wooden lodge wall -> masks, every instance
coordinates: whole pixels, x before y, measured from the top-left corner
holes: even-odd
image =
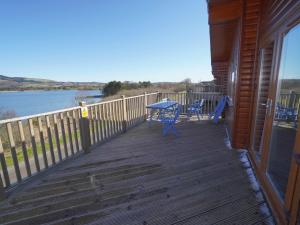
[[[235,148],[246,148],[249,146],[250,136],[250,130],[252,118],[253,92],[254,94],[253,75],[255,70],[257,55],[257,46],[258,33],[260,18],[261,0],[249,0],[244,3],[244,10],[242,18],[241,42],[240,49],[239,70],[237,78],[237,83],[235,107],[235,118],[233,135],[232,139],[232,143]]]

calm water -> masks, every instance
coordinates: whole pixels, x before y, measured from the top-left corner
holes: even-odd
[[[70,107],[79,105],[77,100],[76,102],[76,97],[81,96],[95,95],[99,95],[101,91],[97,90],[53,90],[49,91],[27,91],[5,92],[0,92],[0,110],[11,110],[15,112],[19,116],[24,116],[56,110]],[[85,101],[90,102],[96,102],[100,101],[99,97],[94,99],[85,99]]]

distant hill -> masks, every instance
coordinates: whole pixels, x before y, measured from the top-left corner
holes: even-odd
[[[1,75],[0,76],[0,91],[19,90],[24,90],[55,89],[98,89],[103,87],[105,83],[93,82],[62,82],[45,79],[32,78],[20,77],[12,77]]]

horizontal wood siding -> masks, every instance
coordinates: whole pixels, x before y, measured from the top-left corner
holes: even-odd
[[[283,19],[284,17],[289,11],[294,9],[296,4],[300,4],[298,0],[266,0],[263,6],[262,13],[261,30],[260,28],[262,38],[268,38],[273,35],[273,34],[278,32],[278,29],[280,26],[285,20]]]
[[[238,78],[237,82],[237,86],[235,115],[234,134],[232,143],[235,148],[247,148],[249,145],[249,141],[251,122],[252,98],[254,90],[253,84],[253,80],[256,56],[257,52],[257,42],[258,28],[260,16],[260,7],[261,1],[257,0],[248,0],[245,4],[244,13],[242,21],[243,26],[242,30],[242,34],[240,52],[240,61]]]

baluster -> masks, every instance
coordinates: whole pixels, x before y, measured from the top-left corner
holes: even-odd
[[[99,105],[98,106],[99,119],[100,125],[100,133],[101,141],[104,141],[105,139],[105,129],[103,119],[102,105],[101,104]]]
[[[105,109],[106,109],[105,105],[107,104],[102,104],[101,107],[102,105],[101,109],[103,121],[104,139],[107,140],[108,136],[108,130],[107,117]]]
[[[77,119],[75,119],[80,117],[76,116],[76,112],[78,112],[77,110],[73,110],[72,113],[73,125],[73,129],[75,140],[76,152],[79,152],[79,147],[78,134],[77,123]]]
[[[31,172],[30,164],[29,162],[27,150],[26,141],[25,137],[24,132],[22,121],[18,121],[18,127],[21,141],[22,149],[24,160],[26,170],[27,174],[27,176],[31,176],[32,175]]]
[[[125,97],[123,94],[122,99],[122,101],[123,105],[122,103],[123,108],[122,106],[123,116],[123,132],[126,132],[127,128],[127,120],[128,122],[127,113],[127,106]]]
[[[6,187],[10,186],[10,179],[7,168],[7,165],[6,161],[3,147],[1,139],[1,136],[0,139],[0,162],[2,169],[2,171]]]
[[[117,129],[117,130],[118,135],[121,131],[120,115],[120,101],[118,101],[120,100],[116,101],[116,115]]]
[[[56,114],[53,114],[54,128],[55,136],[57,151],[58,151],[59,161],[62,161],[62,153],[61,149],[60,140],[58,126],[58,122]]]
[[[62,134],[63,142],[65,157],[66,159],[69,156],[68,151],[67,143],[66,138],[65,128],[64,121],[64,117],[63,113],[60,113],[59,116],[60,116],[60,120],[61,130]]]
[[[37,149],[35,135],[33,123],[32,119],[29,119],[28,121],[29,125],[29,129],[31,138],[32,149],[35,163],[37,173],[38,172],[40,172],[40,168],[39,159],[37,151]]]
[[[52,164],[56,164],[54,150],[52,136],[51,126],[50,119],[48,115],[46,115],[46,122],[47,132],[48,140],[50,151],[51,158],[52,162]]]
[[[99,125],[99,119],[98,110],[98,106],[94,106],[94,110],[95,116],[94,114],[95,118],[95,122],[96,136],[97,143],[101,142],[100,141]]]
[[[13,158],[13,163],[15,171],[15,172],[18,182],[21,182],[22,178],[20,171],[19,164],[16,152],[16,148],[12,130],[11,123],[7,123],[7,129],[9,141],[10,146],[11,150],[12,160]]]
[[[116,110],[116,118],[117,132],[119,134],[121,130],[120,125],[120,116],[119,105],[120,101],[119,100],[115,102]]]
[[[94,115],[93,106],[91,106],[89,112],[90,110],[90,119],[91,133],[92,139],[91,137],[92,143],[94,146],[96,142],[95,136],[95,132],[94,119]]]
[[[112,136],[116,135],[115,134],[115,130],[114,117],[114,103],[112,102],[111,101],[110,108],[111,122]]]
[[[73,135],[71,127],[71,121],[72,119],[70,115],[70,114],[69,110],[66,114],[67,118],[67,127],[68,129],[69,143],[71,151],[71,154],[74,155],[74,151],[73,140],[72,134]]]
[[[111,113],[112,127],[112,131],[113,135],[116,135],[116,131],[115,116],[115,111],[114,102],[112,102],[111,105]]]
[[[46,150],[45,145],[44,135],[44,131],[42,123],[41,117],[39,117],[37,118],[38,122],[39,135],[40,137],[40,142],[42,150],[42,154],[45,168],[48,168],[48,163]]]
[[[110,138],[111,136],[111,129],[110,118],[109,107],[109,103],[106,103],[104,106],[104,110],[106,119],[107,133],[107,137]]]
[[[137,98],[132,98],[132,111],[133,121],[132,125],[133,127],[136,123],[137,115],[137,109],[136,102]]]

